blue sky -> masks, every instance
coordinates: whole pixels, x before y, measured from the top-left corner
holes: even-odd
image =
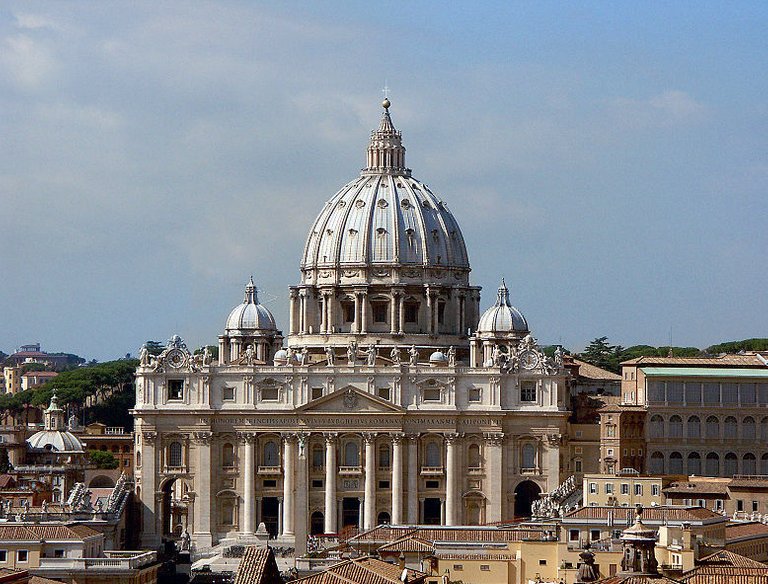
[[[768,161],[767,5],[763,2],[501,2],[335,3],[293,2],[9,2],[0,5],[0,349],[8,352],[27,341],[101,360],[134,353],[143,341],[181,334],[191,346],[214,342],[251,272],[283,330],[287,328],[287,286],[298,282],[298,264],[307,229],[327,199],[362,167],[369,130],[377,125],[384,81],[389,85],[394,123],[403,131],[409,167],[446,199],[460,223],[469,247],[473,282],[484,287],[483,308],[491,303],[500,278],[505,275],[513,299],[541,341],[579,349],[594,337],[606,335],[615,343],[706,345],[725,340],[768,335],[766,248]]]

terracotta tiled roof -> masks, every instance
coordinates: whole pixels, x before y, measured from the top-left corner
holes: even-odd
[[[768,488],[768,476],[764,477],[736,477],[731,480],[728,486],[733,489],[748,488]]]
[[[420,538],[429,542],[444,541],[501,542],[528,540],[541,540],[545,534],[543,529],[518,528],[510,527],[464,527],[454,528],[423,526],[406,526],[400,527],[380,526],[351,538],[350,542],[366,543],[389,542],[411,536]]]
[[[640,357],[628,360],[621,363],[623,365],[661,365],[697,367],[716,366],[765,367],[764,363],[758,358],[756,354],[746,354],[740,355],[732,354],[711,358],[687,357]]]
[[[757,536],[768,536],[768,525],[751,521],[750,523],[734,523],[726,526],[726,542],[743,538],[749,538]]]
[[[399,566],[372,557],[364,557],[342,561],[319,573],[294,581],[303,584],[400,584],[402,571]],[[427,574],[415,570],[407,569],[406,584],[421,584]]]
[[[602,380],[619,381],[622,379],[620,375],[608,371],[589,363],[577,359],[573,359],[574,363],[579,366],[578,376],[590,379]]]
[[[416,553],[421,552],[430,553],[434,552],[434,545],[430,542],[421,538],[412,536],[407,536],[409,537],[402,538],[378,548],[379,552],[405,552]]]
[[[10,487],[14,487],[16,483],[15,479],[12,475],[8,474],[0,475],[0,489],[4,489]]]
[[[644,508],[643,517],[644,522],[689,521],[705,520],[715,518],[724,519],[722,515],[713,511],[700,507],[657,506]],[[607,520],[610,512],[616,520],[631,523],[635,515],[635,508],[606,506],[585,506],[564,515],[565,519],[587,520],[592,519]]]
[[[696,567],[682,574],[681,580],[688,584],[768,584],[768,566],[746,557],[727,550],[721,550],[699,560]]]
[[[667,495],[676,495],[705,494],[726,495],[728,490],[729,480],[719,481],[713,480],[711,481],[688,481],[674,482],[662,490]]]
[[[282,580],[280,574],[272,549],[268,547],[247,546],[237,571],[234,584],[282,584]]]
[[[52,540],[83,540],[90,537],[101,535],[99,532],[87,526],[78,524],[68,525],[56,525],[38,524],[36,525],[0,525],[0,541],[29,541]]]
[[[679,584],[680,580],[675,580],[664,576],[636,575],[617,575],[598,581],[598,584]]]

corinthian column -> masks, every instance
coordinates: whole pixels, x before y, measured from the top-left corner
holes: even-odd
[[[504,437],[503,433],[486,433],[484,436],[485,442],[487,467],[487,475],[489,488],[486,491],[487,497],[486,518],[486,522],[497,522],[503,520],[503,502],[506,490],[502,480],[502,450]]]
[[[195,488],[196,492],[194,513],[195,517],[194,532],[196,545],[201,549],[212,546],[211,517],[214,513],[211,507],[211,447],[212,433],[208,431],[202,431],[193,433],[193,439],[196,443],[198,452],[197,468],[195,474]]]
[[[325,462],[325,502],[324,529],[326,534],[337,533],[337,510],[336,487],[336,434],[332,433],[325,434],[326,443]]]
[[[445,521],[448,526],[456,525],[458,521],[456,505],[456,497],[457,449],[458,434],[448,434],[445,436],[446,444],[446,457],[447,461],[446,468],[446,510]]]
[[[254,532],[254,509],[255,487],[255,470],[254,466],[255,460],[254,451],[255,435],[251,433],[240,433],[239,438],[244,445],[243,468],[244,466],[243,513],[243,525],[242,534],[251,536]]]
[[[401,525],[403,521],[403,487],[402,462],[403,446],[402,441],[404,437],[400,434],[395,434],[392,438],[392,525]]]
[[[295,438],[292,434],[283,436],[284,446],[284,454],[283,505],[283,519],[282,524],[283,530],[282,535],[290,536],[294,535],[294,497],[295,493],[294,489],[295,453]]]
[[[409,524],[417,524],[419,521],[418,513],[419,509],[418,488],[418,478],[419,474],[418,463],[418,434],[411,434],[407,436],[408,440],[408,490],[407,497],[408,501],[407,518]]]
[[[364,505],[363,529],[371,529],[375,526],[376,502],[376,495],[375,482],[376,478],[375,455],[375,434],[364,434],[363,437],[365,445],[365,479],[364,492],[365,494]]]

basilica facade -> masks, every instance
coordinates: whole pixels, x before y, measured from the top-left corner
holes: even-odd
[[[523,315],[513,307],[504,281],[483,313],[479,287],[471,285],[469,256],[457,221],[440,195],[415,177],[407,167],[401,133],[393,126],[386,99],[379,127],[371,133],[364,170],[326,202],[310,229],[300,264],[300,283],[290,288],[289,329],[285,339],[269,310],[260,304],[253,279],[246,284],[244,298],[228,316],[215,360],[207,351],[193,355],[178,336],[158,356],[142,351],[136,379],[136,491],[142,507],[144,545],[154,546],[164,537],[188,532],[198,550],[229,541],[248,542],[260,528],[287,545],[303,550],[307,536],[383,524],[477,524],[502,521],[529,514],[532,500],[561,483],[568,412],[566,377],[559,352],[549,359],[540,351]]]

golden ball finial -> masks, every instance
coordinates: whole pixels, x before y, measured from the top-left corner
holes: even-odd
[[[387,98],[385,98],[382,103],[382,106],[386,109],[388,109],[390,107],[391,103],[389,99]]]

